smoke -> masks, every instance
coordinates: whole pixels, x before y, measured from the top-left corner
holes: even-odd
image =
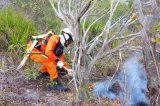
[[[135,106],[139,104],[144,104],[141,106],[147,106],[147,104],[149,104],[148,99],[146,95],[147,89],[147,76],[144,69],[143,65],[139,62],[139,58],[141,57],[141,53],[134,53],[124,64],[122,71],[121,71],[117,73],[116,74],[112,81],[108,80],[100,82],[95,83],[95,85],[93,89],[93,96],[95,97],[99,96],[102,97],[106,97],[112,100],[119,99],[120,99],[121,104],[122,106],[135,105]]]

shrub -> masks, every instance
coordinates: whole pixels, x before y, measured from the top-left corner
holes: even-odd
[[[13,0],[13,4],[15,4],[14,6],[16,10],[22,11],[31,19],[35,22],[35,24],[41,33],[44,33],[51,29],[52,29],[57,33],[59,32],[61,27],[61,23],[54,14],[54,12],[51,5],[50,4],[48,0]]]
[[[0,44],[2,48],[2,49],[0,49],[1,51],[3,49],[3,51],[6,50],[4,51],[8,50],[12,50],[16,51],[20,49],[20,47],[23,47],[25,45],[27,36],[31,34],[34,35],[35,35],[37,31],[35,26],[32,21],[28,20],[21,14],[15,11],[14,9],[10,8],[5,8],[1,10],[0,11],[0,35],[1,33],[0,41],[3,41],[1,42],[0,43]]]

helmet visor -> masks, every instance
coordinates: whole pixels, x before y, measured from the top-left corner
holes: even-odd
[[[69,33],[68,36],[69,34],[69,39],[65,41],[65,45],[66,47],[73,42],[73,39],[71,35]]]

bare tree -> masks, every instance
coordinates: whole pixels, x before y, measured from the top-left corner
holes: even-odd
[[[159,15],[160,17],[159,10],[156,0],[146,0],[148,1],[133,0],[133,5],[135,9],[136,14],[137,12],[138,19],[141,24],[141,32],[143,43],[143,47],[144,59],[145,67],[147,71],[149,81],[148,86],[149,84],[149,90],[151,90],[159,88],[160,82],[160,75],[158,63],[156,57],[156,45],[152,43],[150,39],[153,38],[155,38],[155,33],[150,33],[149,30],[158,23],[160,22]],[[159,99],[159,103],[160,101],[159,94],[160,96],[160,94],[159,90],[156,90],[156,93],[152,94],[151,101],[153,104],[151,105],[155,105],[157,106],[160,104],[157,104]],[[152,92],[154,91],[150,91]]]
[[[75,38],[75,44],[74,46],[75,50],[73,61],[73,65],[72,65],[74,72],[74,80],[77,92],[77,94],[79,93],[79,89],[78,88],[82,86],[85,83],[89,81],[89,79],[92,67],[96,64],[96,61],[103,58],[104,57],[120,50],[124,50],[128,49],[133,50],[141,49],[141,47],[137,46],[128,46],[127,44],[138,37],[139,37],[141,32],[133,33],[132,33],[128,35],[123,35],[122,33],[126,30],[128,26],[135,22],[135,18],[131,17],[129,12],[124,15],[124,14],[115,21],[113,21],[113,16],[117,9],[120,3],[120,0],[108,0],[110,6],[108,7],[108,11],[102,7],[103,8],[98,7],[98,3],[104,2],[100,0],[49,0],[52,6],[56,16],[68,27],[71,29],[74,34]],[[105,19],[104,23],[106,24],[104,26],[100,33],[89,39],[90,37],[89,33],[92,26],[101,19]],[[121,40],[121,41],[118,46],[114,47],[109,46],[112,42],[117,40]],[[88,21],[92,21],[90,17],[94,17],[92,22],[89,24],[87,28],[85,26]],[[112,28],[113,29],[117,29],[116,33],[112,34],[111,33]],[[96,48],[98,45],[98,49]]]

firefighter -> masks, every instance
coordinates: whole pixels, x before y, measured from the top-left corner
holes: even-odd
[[[37,77],[43,76],[42,77],[48,76],[46,75],[49,74],[50,81],[52,81],[54,82],[54,86],[50,86],[51,89],[60,90],[60,91],[64,91],[68,90],[68,88],[62,85],[58,77],[58,73],[57,66],[60,70],[61,69],[65,66],[65,67],[69,67],[69,65],[65,62],[65,58],[63,52],[64,47],[66,47],[73,42],[73,35],[69,28],[64,28],[61,32],[61,34],[60,35],[56,35],[56,34],[52,32],[48,33],[48,35],[44,38],[38,41],[38,43],[36,44],[29,57],[36,62],[40,63],[42,65],[40,69],[40,76]],[[27,44],[27,49],[29,49],[31,47],[33,40],[29,40]]]

